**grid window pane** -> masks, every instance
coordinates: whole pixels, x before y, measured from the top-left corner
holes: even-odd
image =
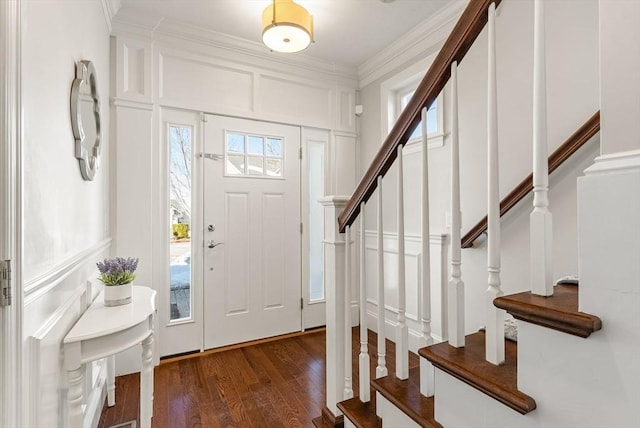
[[[247,172],[248,175],[264,175],[263,160],[265,160],[261,157],[248,157],[248,161]]]
[[[244,155],[227,155],[226,158],[227,159],[226,166],[226,173],[229,175],[233,175],[237,176],[245,174],[245,159]]]
[[[282,175],[282,160],[280,159],[274,159],[268,158],[270,159],[266,159],[266,170],[267,176],[276,177],[281,177]]]
[[[282,147],[283,143],[282,139],[270,138],[266,138],[266,155],[274,157],[282,157]]]
[[[244,139],[244,135],[233,134],[229,133],[231,134],[227,134],[227,152],[234,153],[244,153],[245,151]]]
[[[262,156],[264,153],[264,141],[263,137],[253,136],[247,136],[247,154],[252,155],[258,155]]]

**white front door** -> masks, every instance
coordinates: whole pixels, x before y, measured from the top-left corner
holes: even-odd
[[[203,257],[204,345],[206,349],[278,335],[301,330],[301,279],[300,131],[298,127],[220,116],[206,115],[204,129],[204,253]]]

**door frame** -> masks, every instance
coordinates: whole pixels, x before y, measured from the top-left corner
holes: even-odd
[[[306,324],[312,310],[320,312],[324,319],[324,301],[310,304],[308,300],[309,266],[308,206],[309,202],[307,157],[309,140],[322,141],[325,147],[325,164],[324,173],[325,193],[329,186],[330,148],[330,130],[308,127],[299,124],[276,121],[265,120],[213,112],[204,112],[187,108],[168,106],[160,106],[157,126],[159,143],[155,145],[157,151],[158,178],[155,182],[155,194],[159,195],[158,200],[156,222],[157,226],[156,231],[157,236],[164,236],[169,227],[169,206],[168,202],[169,186],[168,152],[166,134],[166,112],[172,111],[185,115],[192,115],[198,119],[194,129],[197,135],[194,142],[192,165],[194,169],[193,176],[194,180],[199,181],[192,193],[192,212],[201,212],[203,208],[202,176],[203,170],[203,158],[197,156],[203,151],[204,139],[204,116],[210,114],[218,116],[259,121],[284,125],[296,126],[300,128],[302,153],[300,190],[301,194],[301,217],[303,224],[303,233],[301,237],[301,294],[305,300],[301,320],[301,331],[310,328]],[[169,296],[163,288],[168,282],[169,260],[168,241],[162,243],[156,254],[158,258],[156,265],[160,267],[156,279],[160,311],[156,328],[158,334],[159,350],[163,349],[161,341],[168,340],[167,334],[162,331],[168,319],[168,312]],[[204,272],[203,258],[204,254],[203,238],[197,238],[203,241],[192,247],[192,257],[195,275],[197,279],[192,286],[198,288],[195,292],[198,296],[202,296],[203,290],[202,279]],[[204,351],[204,323],[203,319],[204,299],[194,297],[194,304],[192,308],[195,323],[198,327],[198,346],[195,350]],[[198,214],[197,225],[193,224],[192,229],[204,229],[201,214]],[[172,123],[179,123],[179,120],[168,120]],[[160,357],[161,351],[156,356]]]
[[[7,0],[0,3],[0,40],[4,41],[0,66],[0,83],[3,87],[0,91],[0,167],[0,260],[11,260],[12,276],[12,305],[0,308],[0,426],[22,426],[23,391],[22,355],[22,274],[21,270],[22,222],[22,182],[21,159],[22,137],[22,88],[21,84],[22,68],[21,59],[22,11],[22,0]]]

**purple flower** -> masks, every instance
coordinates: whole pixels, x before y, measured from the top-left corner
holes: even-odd
[[[101,262],[97,262],[96,264],[100,274],[98,278],[107,286],[122,285],[130,283],[136,278],[134,273],[138,265],[138,258],[129,258],[117,257],[113,259],[105,259]]]

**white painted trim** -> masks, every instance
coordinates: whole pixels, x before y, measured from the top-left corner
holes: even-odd
[[[22,383],[23,374],[22,353],[23,310],[22,285],[22,173],[21,169],[22,127],[22,0],[5,0],[0,3],[0,148],[2,152],[0,170],[0,242],[0,258],[12,260],[12,287],[13,301],[11,306],[0,309],[0,426],[22,426],[24,401]]]
[[[25,299],[25,306],[37,299],[50,290],[54,288],[62,281],[91,258],[102,252],[111,246],[111,238],[107,238],[99,242],[69,258],[38,277],[25,283],[24,291]]]
[[[613,172],[614,171],[627,171],[640,169],[640,150],[633,150],[635,151],[620,152],[612,154],[602,155],[595,158],[595,163],[584,171],[585,175],[593,175]]]
[[[152,111],[154,107],[154,103],[148,102],[133,101],[114,97],[112,100],[112,105],[116,107],[120,107],[125,108],[143,110],[148,111]]]
[[[109,32],[110,34],[112,30],[112,25],[113,19],[115,15],[121,7],[121,0],[100,0],[104,14],[105,21]]]
[[[126,16],[121,14],[113,21],[113,33],[117,35],[129,35],[157,40],[170,43],[175,42],[190,42],[199,45],[222,50],[228,57],[229,53],[236,56],[241,55],[247,57],[250,63],[259,63],[266,68],[274,70],[282,70],[282,67],[291,68],[290,72],[299,76],[305,76],[310,72],[319,73],[329,78],[343,78],[352,82],[357,82],[357,72],[356,68],[329,62],[303,54],[293,56],[275,53],[268,50],[263,44],[171,20],[167,18],[160,20],[154,19],[128,12]]]
[[[428,236],[430,237],[429,241],[431,244],[435,244],[442,245],[448,243],[448,235],[440,233],[432,233]],[[421,235],[415,234],[405,233],[405,238],[406,242],[410,242],[419,243],[422,241]],[[397,239],[397,234],[392,232],[384,232],[383,235],[384,239],[393,240]],[[365,236],[369,238],[374,239],[377,235],[377,231],[372,229],[367,229],[365,232]]]
[[[420,348],[424,346],[422,342],[422,334],[420,322],[414,320],[414,318],[407,317],[409,326],[408,331],[409,340],[408,347],[410,351],[417,353]],[[397,322],[395,320],[397,313],[385,306],[385,327],[386,339],[394,343],[395,343],[395,334]],[[368,303],[366,311],[367,321],[367,328],[375,332],[377,330],[371,327],[377,326],[377,306],[369,302]],[[431,333],[435,344],[446,340],[438,335]]]
[[[445,41],[463,10],[466,3],[462,1],[452,1],[450,5],[444,8],[406,33],[373,57],[366,61],[358,67],[358,75],[360,83],[360,88],[364,87],[397,68],[399,64],[403,64],[413,59],[420,54],[425,52],[432,53],[436,52],[440,46]]]
[[[320,199],[319,202],[324,206],[346,206],[351,197],[348,196],[344,196],[330,195]]]
[[[65,316],[72,307],[87,291],[86,288],[77,288],[62,306],[61,304],[46,321],[33,335],[28,338],[29,358],[27,366],[28,370],[29,387],[28,389],[29,399],[26,404],[27,404],[28,419],[30,426],[41,426],[44,421],[40,421],[38,411],[40,407],[40,361],[41,357],[40,353],[42,341]]]

